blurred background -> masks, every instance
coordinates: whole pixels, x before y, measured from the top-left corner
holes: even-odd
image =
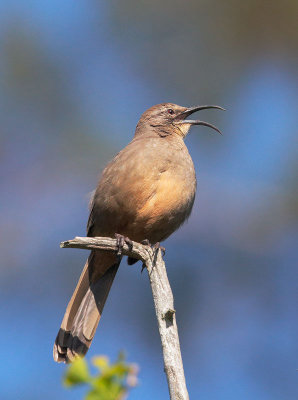
[[[84,234],[88,213],[88,193],[92,191],[106,162],[130,141],[141,113],[154,104],[168,101],[187,106],[199,104],[218,104],[226,108],[227,112],[205,111],[200,114],[201,118],[217,125],[225,134],[221,137],[205,127],[195,127],[186,140],[197,171],[198,193],[191,218],[186,225],[165,242],[168,273],[173,288],[183,357],[190,399],[230,399],[289,400],[298,398],[297,371],[298,334],[297,311],[298,294],[297,273],[298,206],[297,201],[297,89],[298,3],[294,0],[238,1],[234,0],[146,1],[84,1],[80,0],[22,1],[2,0],[0,4],[0,48],[1,266],[0,270],[1,338],[0,399],[82,399],[82,391],[67,391],[60,385],[65,366],[55,364],[52,359],[52,346],[67,304],[83,267],[88,252],[74,249],[60,250],[59,242]],[[114,284],[88,358],[103,353],[115,360],[120,349],[125,349],[129,361],[140,365],[140,385],[129,395],[131,400],[166,399],[168,394],[150,288],[146,273],[140,274],[140,263],[129,268],[124,261]]]

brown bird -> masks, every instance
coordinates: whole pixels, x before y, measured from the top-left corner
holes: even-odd
[[[192,125],[202,125],[210,127],[221,133],[216,127],[203,121],[186,119],[194,112],[210,108],[223,109],[218,106],[199,106],[188,108],[169,103],[163,103],[152,107],[143,113],[137,125],[133,140],[105,167],[93,197],[87,228],[88,236],[118,237],[119,247],[125,236],[134,241],[141,242],[146,240],[153,244],[161,242],[171,235],[189,216],[193,206],[196,190],[196,177],[193,163],[185,144],[184,139]],[[55,362],[70,362],[78,355],[85,355],[90,346],[102,313],[105,302],[121,260],[115,253],[96,250],[92,251],[85,265],[77,286],[69,303],[54,345],[53,354]],[[135,263],[135,259],[127,259],[130,264]]]

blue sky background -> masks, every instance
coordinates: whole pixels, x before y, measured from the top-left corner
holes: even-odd
[[[83,390],[69,391],[60,386],[65,367],[52,361],[52,345],[66,307],[87,255],[83,250],[59,250],[59,242],[85,233],[88,198],[105,163],[132,139],[135,126],[142,112],[153,104],[169,101],[188,106],[195,104],[219,104],[228,109],[226,113],[202,111],[202,119],[215,123],[225,134],[221,137],[202,127],[193,128],[186,142],[194,161],[198,179],[198,193],[191,218],[186,225],[165,242],[168,273],[174,292],[184,365],[190,397],[215,400],[229,399],[294,400],[298,396],[297,375],[297,304],[298,298],[297,261],[297,61],[294,55],[297,50],[297,1],[259,3],[251,0],[242,4],[233,0],[208,2],[191,0],[187,4],[177,1],[124,2],[110,1],[5,1],[0,2],[0,78],[1,242],[0,285],[2,361],[0,367],[0,399],[82,399]],[[129,268],[124,262],[115,281],[99,328],[87,358],[102,353],[115,360],[119,350],[125,349],[129,361],[140,364],[139,386],[131,391],[130,400],[166,399],[167,392],[158,333],[147,275],[140,273],[140,264]]]

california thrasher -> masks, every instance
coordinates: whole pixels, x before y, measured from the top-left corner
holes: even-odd
[[[105,167],[93,197],[87,228],[88,236],[102,236],[111,237],[117,235],[120,244],[125,236],[138,243],[147,240],[152,244],[161,242],[171,235],[190,215],[194,201],[196,189],[196,177],[192,160],[184,143],[184,139],[192,125],[202,125],[210,127],[220,132],[217,128],[210,124],[199,120],[190,120],[186,118],[197,111],[210,108],[223,109],[218,106],[199,106],[188,108],[169,103],[163,103],[152,107],[143,113],[137,125],[133,140]],[[85,265],[77,286],[69,303],[54,345],[53,354],[55,362],[70,362],[78,355],[84,355],[90,347],[110,289],[121,260],[118,256],[110,251],[92,251]],[[130,264],[136,260],[128,259]]]

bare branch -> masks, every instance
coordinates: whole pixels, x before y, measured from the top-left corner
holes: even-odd
[[[133,242],[131,247],[124,243],[122,254],[141,260],[147,268],[151,287],[162,346],[165,371],[167,378],[170,396],[170,400],[188,400],[189,398],[186,386],[176,321],[173,296],[167,275],[165,266],[160,249],[154,252],[150,246],[139,244],[141,243]],[[104,237],[77,237],[74,239],[60,243],[60,247],[65,248],[76,248],[94,250],[99,250],[118,251],[116,239]]]

